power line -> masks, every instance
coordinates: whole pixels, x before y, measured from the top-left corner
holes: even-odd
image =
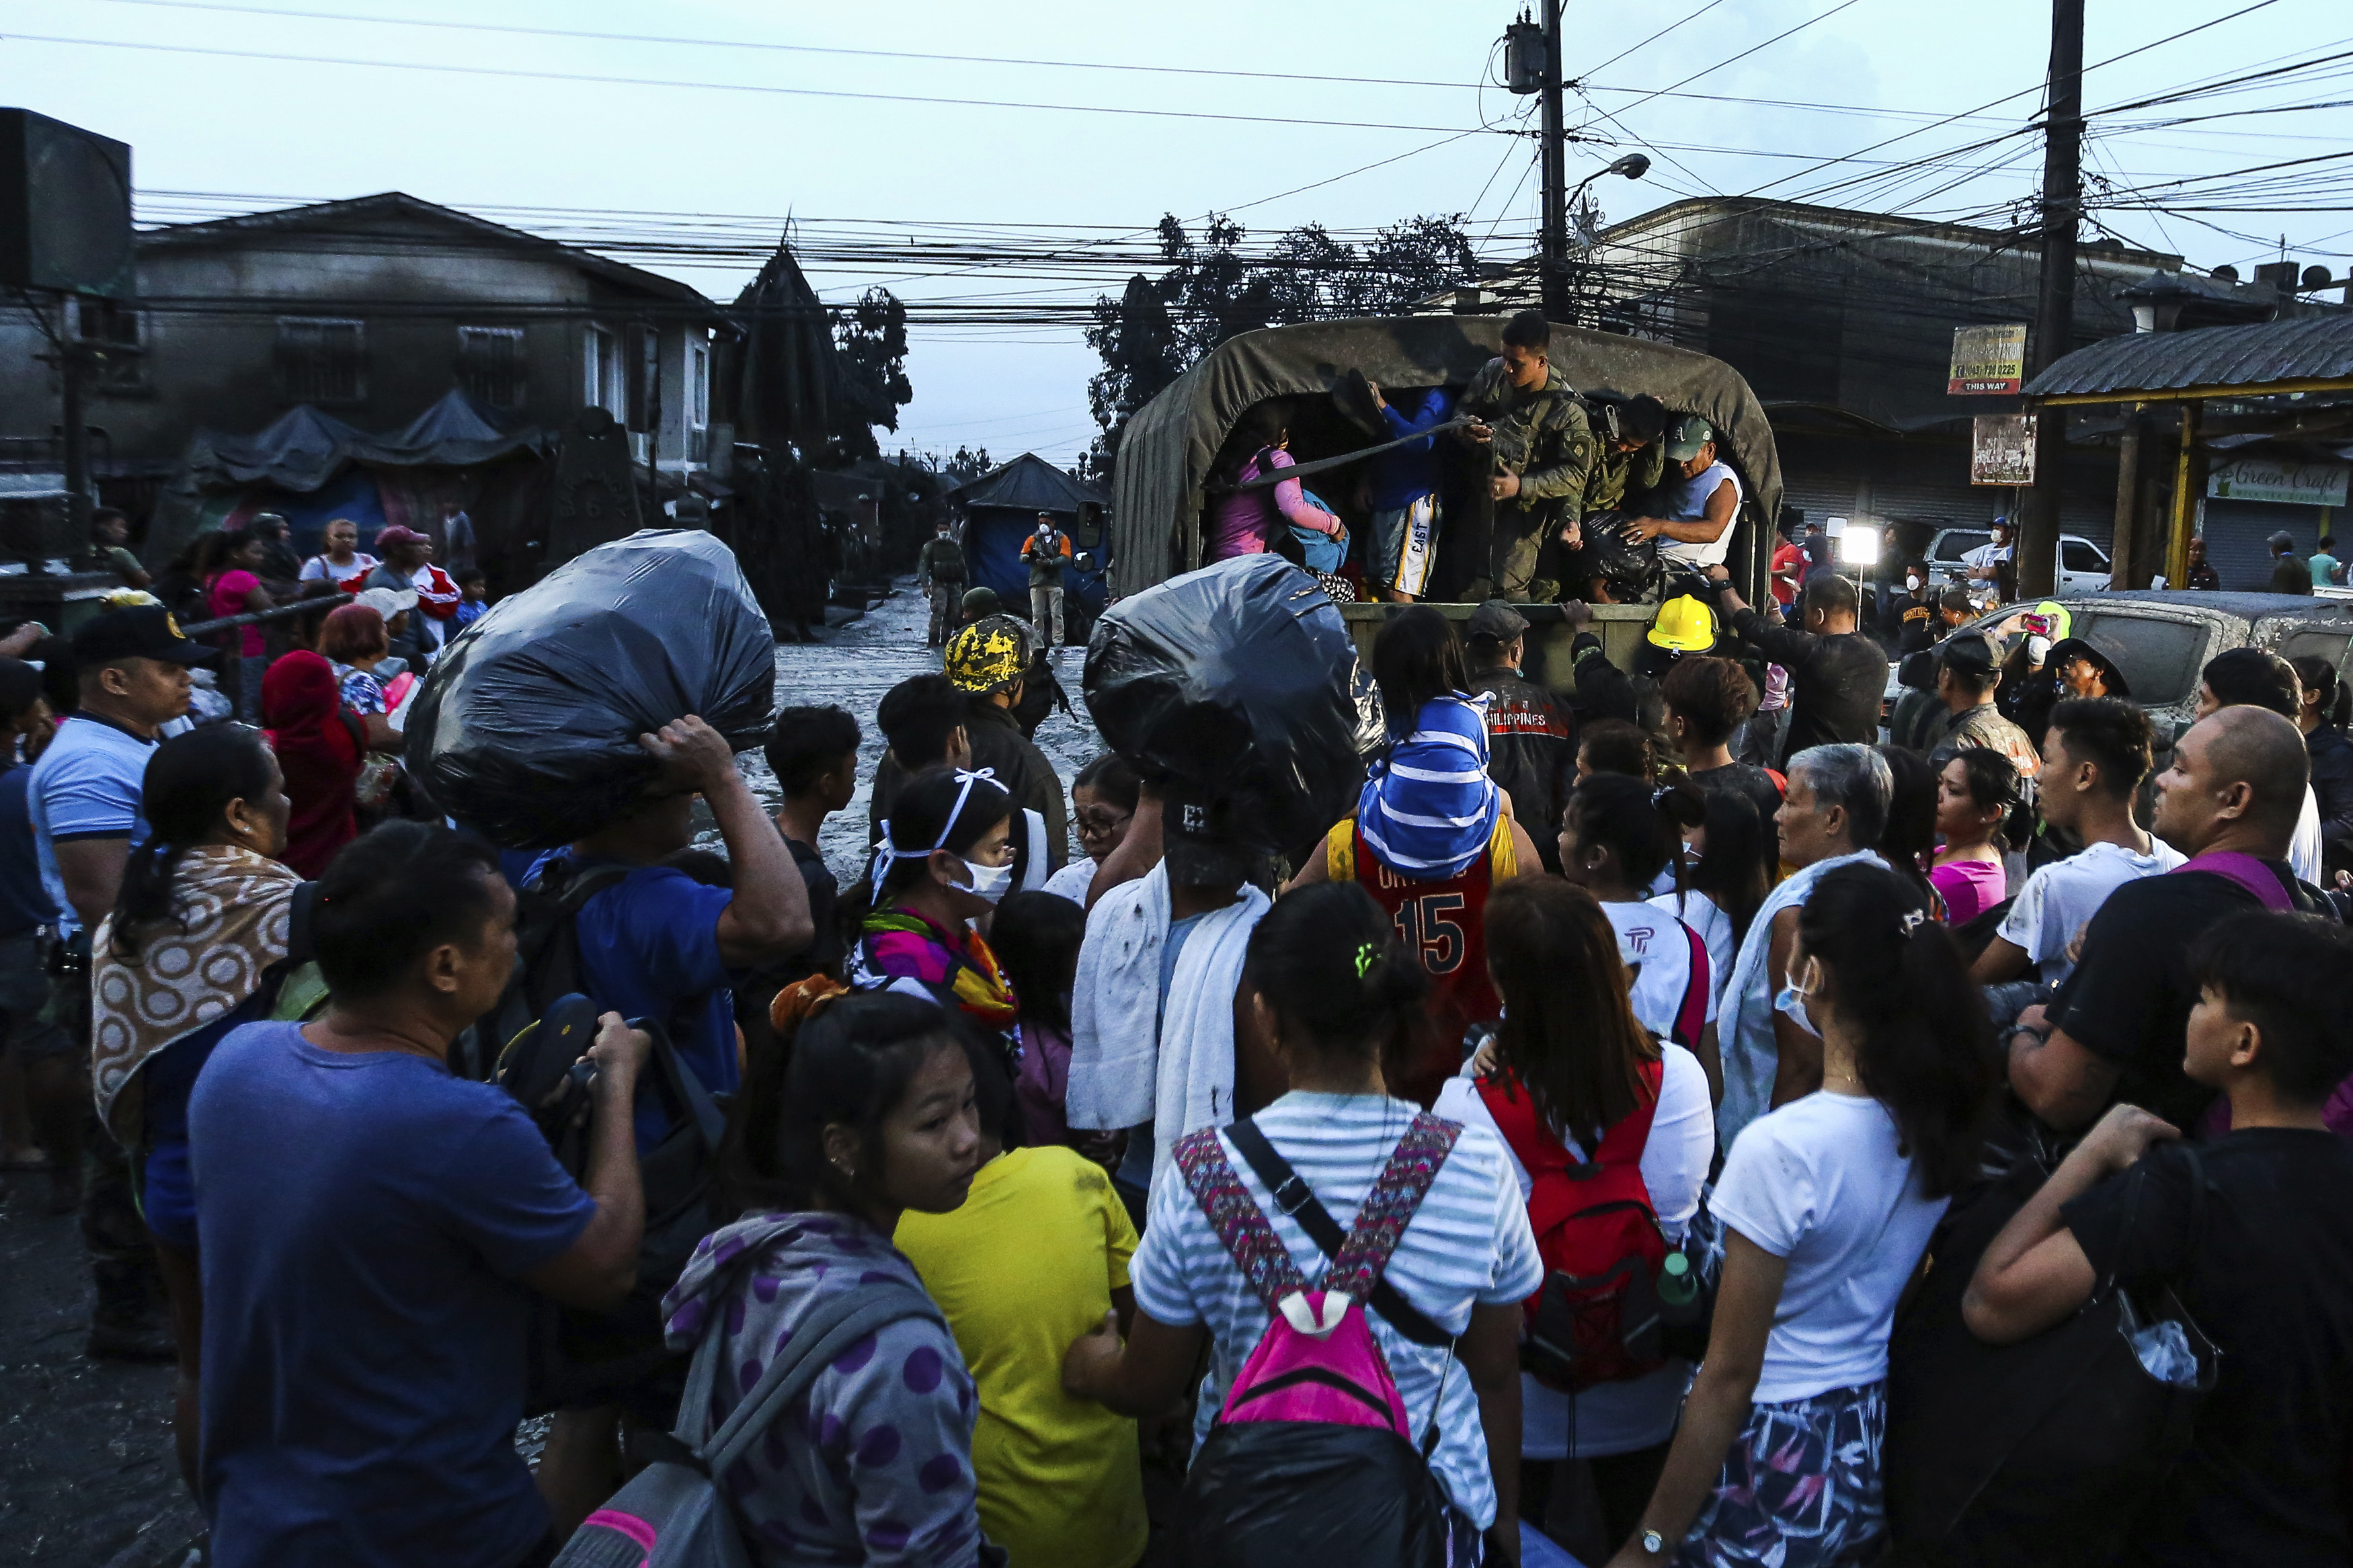
[[[1592,73],[1602,70],[1693,21],[1722,4],[1725,0],[1706,0],[1698,8],[1592,68]],[[1568,85],[1581,85],[1581,77],[1578,81]]]
[[[1744,195],[1754,196],[1778,186],[1936,128],[2041,91],[2043,84],[2038,81],[2031,86],[1859,149],[1856,153],[1819,162],[1811,169],[1799,171],[1745,192]],[[2223,16],[2202,23],[2085,68],[2086,74],[2270,6],[2279,0],[2253,0],[2253,4]]]
[[[1151,109],[1124,106],[1065,104],[881,93],[732,82],[706,82],[428,62],[396,61],[78,37],[13,32],[5,36],[9,42],[32,42],[290,63],[399,69],[468,76],[506,78],[605,85],[621,85],[893,103],[941,107],[1008,109],[1214,121],[1453,133],[1461,127]]]
[[[1652,99],[1682,88],[1715,71],[1764,50],[1795,34],[1829,18],[1857,4],[1859,0],[1840,0],[1839,4],[1790,27],[1760,44],[1755,45],[1676,81],[1669,87],[1647,94],[1622,108],[1628,112]]]
[[[754,50],[892,60],[1175,75],[1244,79],[1414,87],[1469,90],[1478,84],[1466,81],[1308,74],[1020,57],[993,57],[792,44],[756,39],[693,37],[311,10],[285,9],[217,3],[209,0],[110,0],[113,4],[265,16],[609,42]]]

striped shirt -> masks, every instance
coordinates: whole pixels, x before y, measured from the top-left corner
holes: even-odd
[[[1372,774],[1360,793],[1357,819],[1366,840],[1382,863],[1413,879],[1440,881],[1461,875],[1485,849],[1501,809],[1501,793],[1489,776],[1488,697],[1455,693],[1426,702],[1414,721],[1415,728],[1373,764]]]
[[[1390,1260],[1385,1278],[1409,1302],[1450,1333],[1465,1329],[1473,1305],[1517,1304],[1537,1289],[1543,1272],[1510,1157],[1491,1131],[1467,1127],[1445,1161]],[[1208,1326],[1216,1346],[1197,1415],[1197,1441],[1205,1436],[1231,1383],[1268,1325],[1269,1314],[1230,1258],[1184,1180],[1169,1180],[1154,1192],[1143,1239],[1130,1267],[1138,1308],[1161,1324]],[[1259,1112],[1253,1121],[1345,1231],[1415,1114],[1412,1104],[1381,1096],[1348,1096],[1293,1091]],[[1451,1502],[1482,1530],[1493,1521],[1496,1505],[1477,1402],[1467,1373],[1445,1350],[1413,1345],[1374,1312],[1366,1319],[1388,1362],[1418,1440],[1438,1404],[1440,1437],[1431,1466]],[[1266,1188],[1229,1141],[1220,1138],[1226,1158],[1310,1282],[1320,1279],[1326,1263],[1304,1230],[1275,1207]]]

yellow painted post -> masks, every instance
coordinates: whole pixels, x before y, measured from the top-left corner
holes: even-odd
[[[2197,512],[2193,486],[2196,472],[2195,451],[2200,404],[2186,401],[2181,407],[2180,442],[2172,503],[2173,509],[2167,557],[2167,586],[2178,589],[2185,586],[2189,570],[2189,546]]]

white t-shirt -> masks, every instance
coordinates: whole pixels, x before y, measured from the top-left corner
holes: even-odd
[[[2054,986],[2065,981],[2075,966],[2065,953],[2073,938],[2117,887],[2143,877],[2166,873],[2186,858],[2169,845],[2151,836],[2149,854],[2143,855],[2109,843],[2094,844],[2075,855],[2038,869],[2028,878],[1997,931],[1999,937],[2027,952],[2043,984]]]
[[[1599,1385],[1573,1397],[1523,1373],[1523,1458],[1546,1459],[1625,1453],[1656,1446],[1670,1439],[1692,1375],[1690,1363],[1675,1358],[1643,1378]],[[1663,1042],[1660,1099],[1641,1161],[1641,1172],[1663,1233],[1671,1242],[1680,1242],[1697,1205],[1715,1150],[1713,1114],[1705,1075],[1696,1057],[1678,1045]],[[1501,1135],[1470,1078],[1456,1078],[1440,1089],[1433,1113],[1488,1131],[1501,1143]],[[1504,1145],[1524,1202],[1533,1190],[1532,1179],[1507,1144]],[[1574,1139],[1563,1138],[1564,1145],[1580,1161],[1586,1153]]]
[[[1473,1305],[1517,1304],[1536,1290],[1543,1278],[1524,1201],[1510,1177],[1509,1157],[1493,1133],[1465,1126],[1404,1232],[1383,1276],[1406,1300],[1450,1333],[1467,1328]],[[1174,1169],[1154,1186],[1144,1237],[1130,1265],[1137,1308],[1163,1325],[1207,1325],[1215,1347],[1198,1407],[1196,1439],[1207,1434],[1230,1384],[1267,1329],[1269,1311],[1232,1260],[1181,1174]],[[1345,1233],[1418,1108],[1382,1096],[1291,1091],[1251,1119]],[[1424,1347],[1404,1339],[1377,1312],[1366,1320],[1385,1355],[1418,1440],[1438,1402],[1440,1436],[1430,1465],[1451,1501],[1482,1529],[1493,1522],[1497,1509],[1475,1392],[1446,1347]],[[1226,1161],[1310,1284],[1323,1277],[1326,1260],[1296,1220],[1282,1213],[1247,1161],[1221,1136]]]
[[[1709,1204],[1716,1218],[1788,1264],[1753,1402],[1782,1403],[1879,1382],[1887,1374],[1887,1349],[1895,1305],[1948,1202],[1922,1195],[1909,1158],[1898,1152],[1898,1128],[1885,1107],[1873,1099],[1818,1091],[1758,1116],[1736,1135]]]
[[[1668,500],[1666,515],[1670,521],[1696,521],[1705,518],[1707,502],[1720,485],[1728,481],[1734,488],[1735,521],[1744,492],[1737,476],[1729,466],[1718,460],[1694,479],[1668,481],[1662,489]],[[1693,543],[1660,537],[1661,559],[1701,568],[1725,562],[1728,555],[1736,528],[1729,524],[1717,539],[1708,543]]]
[[[333,567],[324,554],[315,555],[303,563],[299,573],[299,581],[328,581],[331,572],[337,577],[343,580],[374,569],[379,563],[377,559],[362,552],[355,552],[352,564],[346,567]]]
[[[2323,850],[2318,807],[2314,791],[2307,784],[2303,804],[2287,858],[2295,874],[2300,880],[2322,886],[2323,866]]]
[[[2000,562],[2012,560],[2014,546],[2007,543],[1998,544],[1989,542],[1964,553],[1962,560],[1965,567],[1972,571],[1987,569]]]
[[[1638,1021],[1662,1041],[1673,1037],[1692,977],[1692,926],[1651,902],[1604,902],[1601,907],[1617,933],[1620,956],[1630,973],[1632,1007]],[[1708,974],[1698,978],[1704,997],[1700,1023],[1714,1023],[1716,1017],[1718,988]],[[1702,963],[1707,962],[1703,940]]]
[[[1680,897],[1671,891],[1648,900],[1653,906],[1677,916],[1699,933],[1707,951],[1711,970],[1710,988],[1713,1006],[1718,1006],[1738,951],[1738,939],[1730,917],[1704,893],[1688,889]]]
[[[1099,866],[1093,858],[1083,855],[1068,862],[1045,880],[1042,889],[1083,906]]]

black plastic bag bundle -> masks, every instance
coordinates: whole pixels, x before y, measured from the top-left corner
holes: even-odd
[[[636,739],[691,713],[703,718],[740,750],[763,742],[774,711],[775,647],[770,627],[729,548],[700,530],[649,530],[595,548],[489,610],[435,661],[406,725],[405,763],[438,804],[460,822],[510,848],[553,848],[593,833],[617,817],[653,780],[659,767]]]
[[[1083,678],[1088,708],[1105,742],[1149,777],[1173,776],[1220,806],[1216,814],[1240,840],[1270,853],[1287,853],[1311,842],[1355,807],[1368,757],[1384,742],[1383,712],[1376,685],[1360,662],[1342,614],[1309,574],[1272,555],[1256,554],[1217,563],[1119,601],[1103,615],[1091,639]]]

